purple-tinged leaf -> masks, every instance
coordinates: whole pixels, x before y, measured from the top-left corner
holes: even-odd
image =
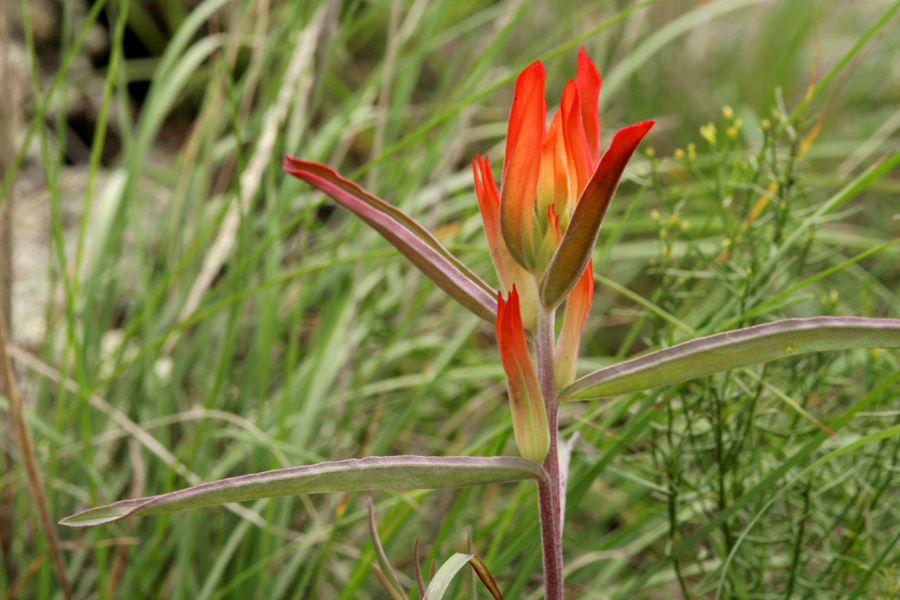
[[[383,588],[393,600],[408,600],[403,596],[401,596],[401,591],[396,589],[382,569],[377,563],[373,562],[371,566],[376,576]]]
[[[355,214],[389,241],[412,263],[449,295],[475,314],[493,324],[496,319],[496,292],[448,251],[429,231],[399,209],[368,193],[355,183],[344,178],[328,166],[287,156],[284,161],[284,171],[312,185]]]
[[[640,142],[653,125],[655,121],[645,121],[623,128],[617,132],[579,198],[562,240],[548,266],[541,285],[541,299],[545,307],[555,308],[563,301],[577,282],[591,258],[601,226],[611,201],[616,191],[624,169]]]
[[[676,384],[695,378],[804,353],[847,349],[900,347],[900,319],[880,319],[853,317],[816,317],[805,319],[788,319],[708,336],[676,345],[596,371],[577,380],[559,394],[562,400],[590,399],[635,392]]]
[[[100,525],[131,516],[162,514],[186,509],[286,495],[392,489],[422,489],[468,487],[502,483],[531,479],[542,480],[545,475],[542,466],[526,459],[515,457],[459,457],[393,456],[354,459],[288,468],[235,477],[199,485],[163,495],[121,501],[106,506],[90,509],[62,519],[60,524],[76,527]]]
[[[466,564],[470,565],[495,600],[503,600],[502,594],[494,578],[483,561],[473,554],[456,553],[447,560],[433,576],[422,600],[440,600],[443,596],[453,578]]]

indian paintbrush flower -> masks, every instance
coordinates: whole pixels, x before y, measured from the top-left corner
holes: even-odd
[[[502,288],[508,293],[516,286],[524,329],[533,333],[538,309],[553,310],[564,300],[568,300],[563,327],[555,352],[555,379],[558,390],[574,381],[578,347],[593,295],[593,279],[590,258],[599,228],[627,161],[654,122],[648,121],[623,129],[616,134],[609,149],[601,159],[599,118],[597,104],[602,82],[595,66],[582,47],[579,52],[576,78],[565,85],[560,105],[546,129],[547,108],[544,99],[545,70],[539,60],[525,69],[517,79],[509,122],[500,191],[496,186],[487,157],[477,156],[473,163],[475,187],[491,254]]]
[[[597,105],[602,80],[583,48],[579,52],[576,77],[565,85],[560,105],[547,126],[547,108],[544,98],[545,73],[541,61],[534,62],[518,75],[509,121],[500,188],[494,179],[488,158],[477,155],[472,162],[476,192],[490,252],[501,285],[499,294],[453,256],[428,231],[403,212],[348,181],[324,165],[286,157],[285,170],[324,191],[379,232],[452,297],[483,318],[496,325],[502,363],[506,372],[516,441],[522,455],[540,463],[548,449],[547,391],[538,386],[537,365],[529,350],[528,340],[534,337],[539,315],[552,315],[562,303],[567,301],[560,337],[548,354],[557,391],[574,381],[579,341],[593,296],[593,277],[590,259],[602,220],[628,161],[653,122],[649,120],[617,131],[608,149],[601,155]]]
[[[367,490],[478,486],[526,479],[537,481],[546,599],[564,599],[562,531],[565,513],[568,460],[561,457],[557,424],[559,402],[633,393],[802,353],[855,348],[900,347],[900,320],[828,317],[783,320],[694,339],[595,371],[574,381],[578,346],[593,297],[592,253],[601,224],[626,164],[653,122],[647,121],[619,130],[602,156],[597,105],[601,82],[595,67],[582,48],[576,78],[565,86],[560,106],[547,127],[543,66],[537,61],[520,74],[512,107],[500,189],[494,181],[487,157],[477,156],[473,164],[476,190],[491,253],[502,286],[499,293],[458,260],[424,227],[395,207],[370,194],[325,165],[286,156],[284,170],[323,191],[375,229],[452,298],[496,327],[500,356],[507,379],[515,440],[523,458],[393,456],[333,461],[224,479],[157,496],[125,500],[72,515],[60,523],[79,527],[110,523],[129,516],[160,514],[181,509],[284,495]],[[796,234],[779,246],[762,269],[772,273],[790,248]],[[393,597],[404,596],[395,575],[380,551],[391,577],[377,570]],[[489,585],[484,564],[465,555],[496,598],[500,591]],[[566,307],[558,339],[554,327],[556,311],[565,301]],[[728,110],[729,137],[735,137],[740,124]],[[422,595],[447,583],[438,574],[427,591],[419,581]],[[696,157],[693,143],[685,150],[688,162]],[[679,218],[674,212],[666,226],[675,227]],[[380,550],[374,518],[370,517],[374,538]],[[715,140],[715,128],[709,125],[706,137]],[[897,377],[890,377],[878,389],[885,390]]]

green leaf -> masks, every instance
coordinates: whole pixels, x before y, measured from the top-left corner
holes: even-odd
[[[112,522],[131,516],[162,514],[186,509],[286,495],[390,489],[422,489],[478,486],[531,479],[542,480],[545,472],[537,463],[518,457],[458,457],[394,456],[344,460],[270,471],[220,480],[162,495],[121,501],[106,506],[90,509],[62,519],[59,524],[75,527],[93,526]]]
[[[485,564],[481,559],[473,554],[456,553],[447,560],[433,577],[424,595],[422,600],[441,600],[454,576],[467,564],[471,566],[495,600],[504,600],[495,580]]]
[[[454,256],[424,227],[400,210],[386,202],[368,193],[352,181],[345,179],[328,166],[287,156],[284,161],[284,171],[312,185],[352,212],[391,243],[412,263],[449,295],[478,316],[493,324],[496,320],[496,292]]]
[[[900,320],[851,317],[816,317],[805,319],[788,319],[713,335],[686,342],[605,368],[578,379],[561,393],[561,399],[589,399],[635,392],[675,384],[699,377],[804,353],[859,348],[900,347]]]

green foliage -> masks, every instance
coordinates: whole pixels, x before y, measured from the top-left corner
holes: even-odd
[[[27,127],[41,146],[53,210],[54,277],[63,301],[51,306],[40,361],[19,364],[32,392],[30,419],[52,508],[59,517],[92,506],[245,473],[329,460],[387,454],[512,455],[514,444],[491,327],[452,302],[373,232],[280,169],[285,153],[330,164],[427,225],[467,266],[494,285],[472,186],[469,160],[477,150],[499,160],[513,78],[531,60],[544,58],[554,86],[584,43],[608,83],[601,95],[603,130],[654,117],[653,157],[635,158],[604,225],[594,263],[599,284],[583,347],[582,373],[695,336],[782,318],[824,315],[898,317],[897,164],[898,122],[884,65],[897,63],[898,37],[885,34],[897,4],[850,3],[836,11],[824,0],[805,13],[793,3],[649,1],[639,3],[395,2],[203,2],[184,12],[165,1],[166,27],[145,32],[159,58],[131,60],[121,40],[143,2],[111,0],[93,5],[111,24],[111,54],[99,119],[122,138],[123,154],[112,166],[85,165],[97,195],[84,205],[74,254],[62,213],[64,157],[45,118],[79,82],[69,69],[85,28],[67,30],[51,102],[36,101]],[[645,393],[562,406],[565,438],[576,433],[564,537],[572,596],[626,598],[715,597],[896,597],[897,516],[897,352],[856,350],[798,357]],[[383,598],[370,566],[376,557],[358,494],[307,497],[290,497],[121,522],[90,531],[62,531],[77,597],[254,598]],[[473,527],[475,548],[507,598],[525,597],[539,588],[540,546],[533,485],[375,495],[386,555],[403,568],[416,535],[438,564],[465,547],[464,530]],[[21,468],[12,468],[0,481],[17,489],[12,571],[0,569],[0,589],[8,588],[46,548],[32,521]],[[192,307],[191,293],[233,209],[243,203],[227,250]],[[22,597],[51,598],[56,584],[46,560],[25,583]],[[152,87],[140,104],[131,105],[127,83],[147,75]],[[805,101],[818,35],[821,82]]]

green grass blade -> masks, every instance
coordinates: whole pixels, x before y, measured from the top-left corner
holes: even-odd
[[[503,600],[503,597],[493,577],[482,560],[473,554],[456,553],[447,560],[435,574],[424,594],[423,600],[440,600],[448,589],[449,585],[458,572],[467,564],[471,565],[473,569],[496,600]]]
[[[699,543],[708,534],[748,504],[771,492],[772,487],[793,468],[811,456],[828,438],[828,434],[823,431],[815,434],[814,438],[805,444],[769,473],[756,485],[730,504],[728,508],[716,515],[667,554],[666,558],[644,570],[638,578],[622,592],[613,597],[619,600],[630,598],[656,573]],[[900,371],[885,380],[857,403],[847,410],[830,425],[837,432],[863,409],[879,398],[900,379]]]
[[[829,452],[802,470],[788,482],[771,495],[756,513],[751,521],[747,525],[731,551],[723,566],[717,589],[717,596],[721,593],[728,567],[736,555],[738,550],[754,526],[767,512],[776,501],[788,490],[813,472],[839,457],[879,441],[900,435],[900,426],[896,426],[863,437],[844,444],[840,447]],[[855,597],[865,588],[857,587],[849,597]]]

